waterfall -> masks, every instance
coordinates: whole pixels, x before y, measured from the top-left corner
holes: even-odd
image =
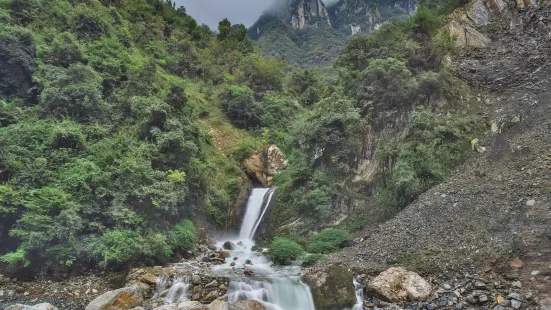
[[[225,264],[212,267],[213,274],[231,278],[227,293],[229,301],[246,300],[255,300],[261,302],[270,310],[315,310],[313,299],[309,286],[300,281],[301,269],[300,265],[282,266],[274,267],[272,262],[263,253],[251,250],[254,245],[254,237],[269,207],[273,196],[276,189],[254,188],[249,198],[238,238],[231,241],[233,250],[223,250],[230,252]],[[224,240],[218,243],[218,248],[223,249]]]
[[[362,310],[364,309],[363,305],[364,301],[364,292],[363,294],[364,288],[365,287],[355,280],[353,282],[355,289],[357,301],[357,304],[354,306],[352,310]]]
[[[156,290],[154,295],[153,298],[158,298],[166,286],[166,285],[168,281],[168,277],[165,275],[160,275],[156,280]]]
[[[184,277],[175,277],[173,284],[166,295],[165,300],[168,304],[177,303],[188,301],[188,296],[190,285],[190,277],[186,276]]]
[[[269,206],[272,197],[275,191],[275,188],[271,189],[263,188],[256,188],[253,189],[248,201],[245,216],[244,216],[240,231],[239,238],[243,240],[253,240],[256,232]]]

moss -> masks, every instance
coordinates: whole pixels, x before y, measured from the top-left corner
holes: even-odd
[[[351,308],[356,303],[356,299],[352,275],[346,268],[334,265],[328,268],[323,276],[317,275],[318,274],[306,276],[305,280],[310,286],[316,309],[321,310],[334,310],[346,308]]]

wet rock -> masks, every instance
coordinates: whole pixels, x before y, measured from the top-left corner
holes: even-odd
[[[199,302],[195,301],[187,301],[178,304],[174,304],[166,305],[159,307],[153,309],[155,310],[202,310],[207,308]]]
[[[194,276],[193,274],[191,280],[192,284],[197,285],[201,284],[202,281],[200,275],[195,274]]]
[[[142,293],[139,287],[135,286],[131,286],[112,291],[107,292],[101,295],[92,301],[84,310],[124,310],[129,309],[133,307],[140,306],[143,302],[143,298]]]
[[[201,261],[207,263],[211,262],[211,259],[208,257],[203,257],[202,256]]]
[[[432,286],[424,279],[416,273],[412,272],[400,267],[393,267],[380,274],[370,282],[367,288],[368,292],[373,295],[386,301],[397,303],[408,301],[423,300],[429,296],[432,290]]]
[[[355,305],[357,301],[353,284],[353,276],[347,269],[340,266],[332,265],[324,269],[311,272],[304,275],[303,280],[310,286],[314,302],[317,309],[337,309],[350,308]]]
[[[212,281],[205,286],[205,288],[210,288],[219,286],[219,283],[215,280]]]
[[[235,245],[234,243],[230,241],[226,241],[225,243],[224,241],[223,248],[226,250],[233,250],[235,249]]]
[[[218,291],[214,291],[216,290],[209,292],[203,299],[205,300],[203,301],[211,302],[217,299],[218,295],[219,297]]]
[[[250,300],[243,300],[239,301],[227,302],[217,300],[210,304],[210,310],[269,310],[263,305],[259,301]]]
[[[57,310],[59,309],[50,304],[46,303],[42,303],[33,306],[18,304],[7,307],[5,310]]]
[[[276,145],[272,145],[253,155],[250,158],[246,159],[243,165],[246,173],[255,178],[265,187],[271,187],[273,184],[273,177],[281,170],[287,166],[287,162],[283,153]]]
[[[141,282],[152,285],[155,284],[156,284],[157,277],[152,274],[148,273],[145,273],[140,279]]]
[[[252,264],[251,260],[247,259],[245,262],[245,264],[249,265],[253,265]]]

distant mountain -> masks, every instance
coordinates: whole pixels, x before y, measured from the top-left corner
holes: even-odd
[[[264,54],[278,57],[287,60],[296,66],[305,67],[330,64],[342,48],[349,36],[357,33],[368,34],[382,25],[392,20],[406,17],[415,12],[419,0],[340,0],[334,5],[327,7],[322,0],[287,0],[278,7],[264,13],[250,29],[248,33],[251,38],[258,41],[259,46]]]

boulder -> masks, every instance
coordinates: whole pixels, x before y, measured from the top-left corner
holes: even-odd
[[[107,292],[101,295],[92,301],[84,310],[123,310],[130,309],[134,307],[141,306],[143,302],[143,297],[142,293],[141,288],[135,286],[131,286],[116,290]]]
[[[46,303],[40,303],[42,304],[32,305],[34,306],[18,304],[7,307],[5,310],[57,310],[59,309],[50,304]]]
[[[151,285],[155,285],[156,283],[157,277],[150,273],[145,273],[147,274],[142,275],[140,281],[147,284]]]
[[[328,309],[335,309],[352,308],[357,302],[352,274],[345,268],[334,265],[323,270],[319,270],[314,272],[305,274],[303,280],[310,286],[314,303],[317,310]]]
[[[220,300],[216,300],[210,304],[210,310],[269,310],[263,304],[257,301],[253,300],[242,300],[238,301],[226,302]]]
[[[273,178],[278,172],[286,167],[287,162],[283,153],[276,145],[272,145],[254,154],[243,162],[245,172],[250,176],[256,179],[265,187],[271,187],[273,184]]]
[[[367,288],[367,293],[383,300],[394,303],[399,303],[409,301],[418,301],[423,300],[429,296],[432,290],[431,284],[429,283],[419,275],[417,273],[409,271],[401,267],[393,267],[383,272],[370,282]]]
[[[199,302],[195,301],[187,301],[182,303],[166,305],[159,307],[153,309],[155,310],[204,310],[209,309],[204,305]]]
[[[235,245],[234,243],[230,241],[226,241],[225,243],[224,241],[223,248],[226,250],[233,250],[235,249]]]

